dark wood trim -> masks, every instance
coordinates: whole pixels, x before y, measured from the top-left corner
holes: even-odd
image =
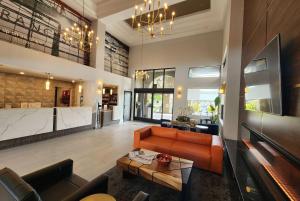
[[[300,166],[300,160],[290,153],[283,147],[278,144],[273,140],[267,136],[260,132],[254,129],[247,125],[247,123],[243,122],[242,121],[242,126],[246,128],[250,132],[258,138],[263,140],[267,142],[278,151],[282,154],[292,163],[298,166]]]

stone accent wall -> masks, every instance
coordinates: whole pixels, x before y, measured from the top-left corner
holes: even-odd
[[[54,107],[55,99],[55,87],[60,87],[64,90],[71,90],[71,106],[73,106],[75,98],[74,95],[75,86],[73,83],[62,81],[55,80],[51,80],[50,90],[45,90],[45,85],[46,79],[29,76],[23,75],[14,74],[6,73],[0,73],[0,108],[4,108],[6,104],[12,104],[12,108],[20,108],[21,102],[26,102],[30,103],[35,102],[41,102],[42,107]]]

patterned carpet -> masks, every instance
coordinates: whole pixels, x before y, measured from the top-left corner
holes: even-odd
[[[137,193],[141,190],[150,194],[150,201],[175,201],[179,200],[180,194],[176,191],[151,182],[144,179],[140,177],[135,177],[128,179],[122,178],[122,171],[115,167],[104,173],[109,176],[109,194],[113,195],[118,201],[131,201]],[[191,186],[188,199],[185,201],[231,201],[230,189],[228,179],[226,175],[220,176],[209,172],[194,168],[191,175]]]

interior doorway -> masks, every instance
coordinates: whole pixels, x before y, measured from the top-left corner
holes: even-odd
[[[130,121],[131,119],[131,115],[132,107],[131,109],[132,103],[132,92],[130,91],[124,91],[124,103],[123,112],[124,110],[123,115],[123,121]]]

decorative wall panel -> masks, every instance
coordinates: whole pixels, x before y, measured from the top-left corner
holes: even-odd
[[[111,72],[120,75],[127,77],[128,75],[128,67],[129,51],[129,47],[121,42],[110,34],[106,32],[105,37],[105,62],[104,60],[105,66],[105,71]]]
[[[240,116],[242,117],[241,121],[247,124],[257,131],[274,140],[274,142],[282,147],[299,160],[300,160],[300,133],[299,129],[300,115],[300,42],[300,17],[299,13],[300,7],[300,0],[245,0],[244,15],[243,53],[242,63],[244,68],[262,49],[270,41],[279,33],[281,37],[281,50],[283,86],[283,96],[284,116],[280,116],[267,114],[257,114],[243,109],[243,104],[241,104]],[[244,95],[244,86],[242,81],[241,94],[241,103],[243,103]]]
[[[74,105],[75,97],[74,89],[75,91],[74,85],[70,82],[59,81],[55,80],[51,80],[50,90],[47,91],[45,88],[45,83],[46,79],[39,78],[19,75],[16,74],[0,73],[0,108],[4,108],[6,104],[10,104],[14,108],[20,108],[22,102],[31,103],[37,102],[41,102],[42,107],[54,107],[55,97],[55,87],[60,87],[65,90],[71,90],[71,105]]]

